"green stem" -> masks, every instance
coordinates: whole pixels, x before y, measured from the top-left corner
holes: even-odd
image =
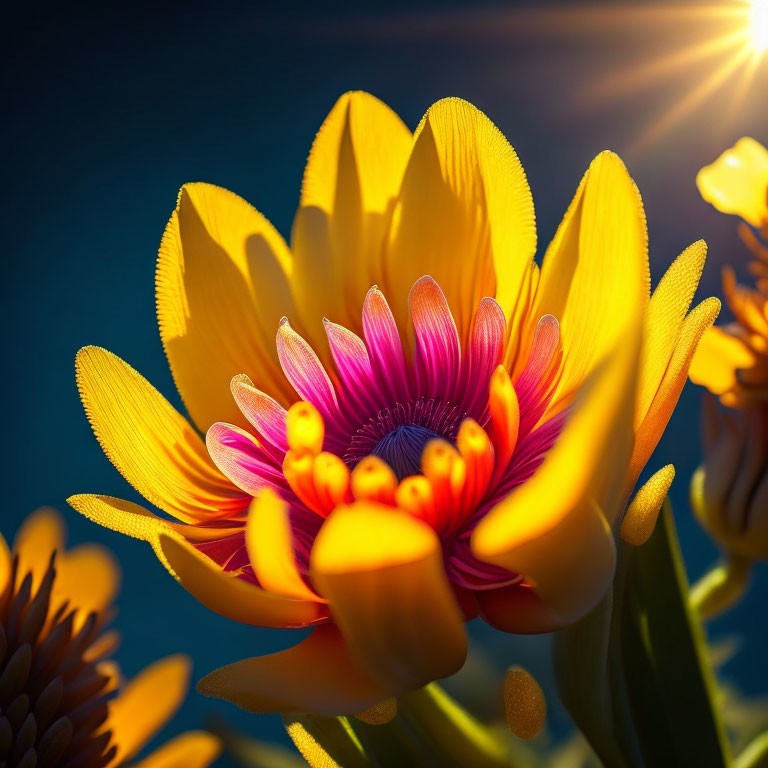
[[[732,607],[742,598],[749,580],[751,568],[751,562],[743,558],[729,555],[725,560],[714,567],[697,581],[691,588],[689,597],[691,606],[698,612],[702,620],[707,620],[715,617],[723,613]]]
[[[467,712],[436,683],[432,683],[421,689],[399,698],[399,711],[413,729],[427,742],[437,755],[445,756],[445,761],[439,764],[471,765],[476,768],[514,768],[507,745]]]
[[[764,732],[758,736],[739,754],[734,763],[734,768],[768,768],[768,732]]]

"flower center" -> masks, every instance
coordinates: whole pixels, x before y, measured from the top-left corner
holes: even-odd
[[[411,475],[420,473],[422,452],[427,442],[441,436],[429,429],[415,424],[410,424],[397,427],[382,438],[373,448],[372,453],[387,462],[399,480]]]
[[[407,403],[397,403],[392,407],[383,409],[361,426],[352,437],[343,458],[346,464],[352,469],[365,456],[374,454],[388,463],[400,480],[407,476],[421,473],[421,454],[428,441],[439,438],[454,443],[460,426],[467,414],[457,406],[447,401],[440,401],[433,398],[420,397]]]

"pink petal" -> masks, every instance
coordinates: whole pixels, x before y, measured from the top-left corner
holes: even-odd
[[[277,335],[277,350],[280,363],[286,377],[301,398],[311,403],[329,420],[339,419],[340,415],[336,395],[330,379],[314,351],[307,342],[292,329],[287,318],[282,318]]]
[[[462,389],[465,394],[463,407],[465,411],[479,420],[487,407],[489,386],[492,373],[501,362],[503,354],[506,323],[504,312],[493,298],[484,298],[479,305],[474,318],[462,374]]]
[[[215,423],[209,429],[206,436],[206,443],[210,456],[223,474],[240,489],[253,497],[266,487],[284,486],[284,480],[281,469],[274,464],[252,436],[238,427],[223,423]]]
[[[433,278],[426,276],[419,279],[412,288],[409,297],[409,306],[415,332],[415,367],[419,390],[418,394],[449,400],[453,397],[458,378],[460,359],[460,344],[456,326],[444,295]]]
[[[372,369],[376,379],[394,402],[409,399],[409,389],[404,354],[397,326],[388,303],[378,287],[373,286],[366,295],[362,316],[364,336],[369,351]]]
[[[231,389],[236,402],[242,413],[264,439],[283,453],[288,449],[285,424],[286,410],[272,398],[254,387],[249,377],[244,374],[239,374],[232,379]]]

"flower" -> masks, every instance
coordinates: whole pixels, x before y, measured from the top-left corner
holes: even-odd
[[[720,409],[712,398],[706,397],[704,403],[703,415],[705,460],[693,476],[691,487],[692,506],[699,522],[731,556],[749,561],[768,560],[768,400],[745,409]]]
[[[467,651],[463,621],[477,614],[502,631],[549,631],[582,617],[600,599],[611,579],[615,563],[614,527],[677,402],[695,346],[720,309],[714,298],[687,312],[706,257],[703,242],[681,253],[650,298],[646,224],[640,197],[620,158],[606,151],[591,163],[539,268],[531,193],[517,155],[487,117],[465,101],[450,98],[431,106],[414,135],[390,109],[367,93],[351,93],[338,100],[312,145],[289,248],[263,216],[230,192],[203,183],[184,186],[161,243],[157,274],[158,316],[162,340],[182,398],[207,447],[193,426],[133,369],[103,348],[87,347],[77,355],[77,382],[88,417],[105,452],[132,485],[172,521],[128,501],[94,495],[74,496],[69,503],[96,522],[148,541],[174,576],[205,605],[235,620],[258,625],[315,628],[306,640],[283,652],[236,663],[208,675],[199,688],[255,711],[353,713],[458,670]],[[662,503],[644,495],[644,518]]]
[[[186,695],[191,665],[185,656],[170,656],[155,663],[126,684],[121,679],[117,666],[109,657],[119,641],[115,631],[104,631],[113,612],[112,604],[120,579],[119,568],[109,553],[97,545],[84,545],[66,552],[62,520],[53,510],[43,509],[28,517],[19,532],[12,552],[0,535],[0,720],[0,763],[15,766],[106,768],[126,765],[175,711]],[[140,768],[206,768],[219,752],[217,739],[206,733],[188,732],[165,744],[135,765]]]
[[[702,197],[720,211],[724,213],[737,215],[754,227],[759,229],[768,226],[768,150],[753,138],[743,137],[732,147],[721,154],[714,163],[701,169],[697,175],[696,182]]]

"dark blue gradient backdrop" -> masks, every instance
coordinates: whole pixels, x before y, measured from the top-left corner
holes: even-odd
[[[74,492],[97,492],[138,499],[100,451],[83,414],[73,379],[73,355],[82,344],[103,345],[130,362],[180,408],[155,325],[153,278],[158,243],[182,182],[203,180],[230,188],[252,202],[287,238],[297,200],[304,161],[317,128],[339,94],[348,89],[367,89],[387,102],[414,128],[430,103],[450,94],[467,98],[488,113],[515,146],[528,173],[536,205],[542,253],[592,156],[604,148],[616,149],[626,159],[644,197],[648,215],[653,281],[686,244],[705,236],[712,251],[699,296],[718,293],[720,265],[746,258],[734,235],[735,223],[701,202],[694,184],[695,171],[744,133],[768,140],[768,127],[750,90],[738,110],[729,100],[736,85],[728,80],[712,98],[650,143],[638,147],[637,140],[649,126],[705,80],[706,60],[680,74],[633,87],[620,87],[601,99],[586,96],[603,78],[688,43],[689,26],[640,25],[615,18],[619,2],[574,18],[578,3],[559,11],[543,2],[535,13],[508,3],[338,5],[321,13],[320,6],[187,3],[144,11],[134,4],[48,10],[37,4],[5,17],[2,133],[4,189],[2,209],[3,349],[2,403],[4,407],[2,532],[11,539],[24,515],[43,504],[56,506],[65,514],[73,543],[96,540],[114,550],[125,571],[116,624],[124,636],[118,659],[129,676],[161,655],[183,651],[194,657],[196,677],[226,662],[281,649],[300,635],[235,625],[203,609],[169,577],[147,546],[95,526],[69,509],[64,499]],[[672,494],[690,575],[699,575],[717,554],[693,521],[687,506],[687,483],[700,457],[698,422],[699,393],[690,385],[651,466],[674,461],[679,470]],[[713,637],[742,636],[742,650],[723,672],[746,692],[759,692],[767,680],[765,604],[768,574],[759,568],[748,601],[712,626]],[[165,733],[201,726],[214,713],[261,738],[285,742],[277,717],[252,717],[193,693]],[[477,630],[477,638],[496,664],[526,663],[547,681],[546,638],[520,640]],[[482,660],[476,663],[478,685],[488,677]],[[555,729],[566,724],[554,705]]]

